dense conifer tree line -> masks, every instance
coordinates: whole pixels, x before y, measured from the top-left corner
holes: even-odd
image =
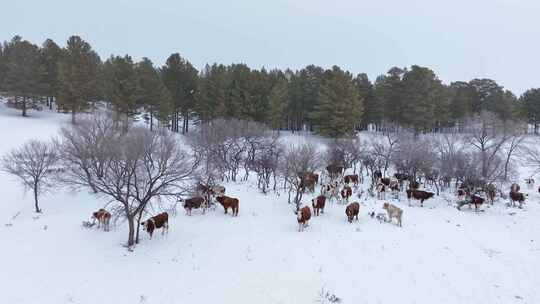
[[[372,81],[363,73],[355,75],[336,66],[329,69],[311,65],[297,71],[253,69],[244,64],[223,65],[218,63],[207,65],[200,71],[178,53],[171,54],[162,66],[156,66],[147,57],[136,63],[129,55],[114,55],[103,61],[88,42],[77,36],[70,37],[63,48],[49,38],[40,46],[16,36],[0,45],[0,92],[8,101],[8,105],[20,109],[23,117],[31,110],[38,110],[56,104],[58,111],[70,112],[75,123],[77,114],[92,108],[98,102],[105,102],[116,114],[117,122],[125,127],[130,118],[144,118],[152,129],[158,124],[177,132],[188,133],[192,123],[203,123],[218,118],[236,118],[264,123],[276,130],[309,130],[325,136],[338,137],[372,126],[377,130],[404,127],[420,132],[437,132],[450,129],[459,130],[465,121],[474,115],[486,111],[493,112],[503,120],[522,119],[532,123],[536,134],[540,123],[540,89],[534,87],[518,97],[490,79],[475,79],[468,81],[456,81],[449,84],[443,83],[431,69],[415,65],[405,68],[393,67]]]

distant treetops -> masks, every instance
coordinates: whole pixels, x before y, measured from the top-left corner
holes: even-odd
[[[516,119],[525,120],[534,125],[536,133],[540,122],[540,89],[530,89],[519,98],[490,79],[476,79],[443,84],[431,69],[414,65],[409,68],[394,67],[371,82],[365,73],[354,75],[335,66],[330,69],[310,65],[298,71],[253,69],[244,64],[208,64],[200,71],[177,53],[171,54],[162,67],[156,67],[147,57],[136,63],[130,56],[112,56],[103,61],[88,42],[77,36],[70,37],[63,49],[48,38],[40,47],[16,36],[0,45],[0,91],[8,100],[8,105],[21,110],[24,117],[28,110],[38,110],[55,102],[59,111],[70,112],[75,123],[76,115],[91,108],[98,102],[105,102],[116,112],[116,119],[126,127],[131,118],[143,117],[153,129],[156,124],[181,133],[187,133],[192,122],[198,123],[220,118],[235,118],[260,122],[276,130],[310,130],[324,136],[337,137],[347,135],[371,125],[378,129],[396,125],[424,132],[435,132],[448,128],[459,127],[467,118],[484,111],[493,112],[503,120]]]

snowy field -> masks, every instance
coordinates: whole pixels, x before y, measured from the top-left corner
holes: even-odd
[[[19,184],[4,173],[0,173],[0,303],[25,303],[48,304],[73,303],[258,303],[315,303],[322,288],[342,299],[342,303],[491,303],[540,303],[540,204],[540,195],[533,189],[524,189],[530,193],[524,209],[510,208],[501,200],[477,214],[466,207],[459,211],[447,201],[455,200],[451,192],[427,201],[424,208],[408,206],[406,198],[392,202],[404,209],[403,227],[376,221],[366,214],[371,211],[381,212],[382,201],[373,199],[361,200],[360,220],[350,225],[346,220],[343,205],[328,204],[324,215],[312,218],[306,232],[298,233],[296,219],[284,195],[261,195],[253,184],[226,184],[227,193],[240,199],[240,217],[234,218],[223,214],[221,206],[205,215],[195,210],[192,217],[185,216],[182,209],[170,221],[169,235],[157,234],[151,241],[145,233],[140,244],[132,253],[122,247],[127,235],[125,224],[120,223],[110,232],[82,228],[80,224],[105,203],[86,193],[71,193],[58,191],[41,198],[42,215],[35,215],[31,193],[24,195]],[[70,118],[62,114],[32,112],[30,118],[21,118],[19,112],[0,106],[0,155],[32,138],[48,139]],[[293,135],[286,139],[294,143]]]

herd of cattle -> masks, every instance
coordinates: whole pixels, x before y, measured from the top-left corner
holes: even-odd
[[[311,200],[311,207],[307,205],[299,208],[296,215],[299,227],[299,231],[303,231],[311,218],[312,213],[316,216],[323,214],[326,202],[335,200],[339,203],[346,204],[345,213],[347,221],[351,223],[359,218],[360,204],[356,201],[349,203],[354,191],[363,181],[363,174],[343,175],[344,169],[339,166],[327,166],[329,181],[321,185],[321,193]],[[399,198],[400,191],[405,190],[410,207],[412,200],[418,201],[422,208],[425,201],[434,197],[435,193],[419,189],[422,184],[405,173],[396,173],[392,178],[383,176],[380,171],[375,171],[372,177],[372,189],[376,190],[376,197],[380,200],[386,200],[386,193],[392,194],[395,199]],[[209,186],[199,183],[196,188],[197,195],[193,197],[183,200],[183,206],[187,215],[191,217],[193,209],[201,209],[203,214],[213,205],[214,198],[223,208],[226,215],[230,208],[232,216],[238,216],[239,208],[239,199],[225,195],[225,186]],[[487,200],[479,195],[482,191],[486,197],[493,204],[497,191],[493,185],[489,184],[481,189],[463,183],[457,187],[457,210],[467,204],[471,209],[474,204],[475,211],[479,211],[479,207]],[[141,224],[151,237],[155,229],[162,229],[162,233],[168,232],[168,213],[164,212],[148,219]],[[319,184],[319,174],[312,172],[298,173],[299,191],[315,193],[315,186]],[[390,222],[395,218],[398,226],[402,226],[403,209],[385,201],[381,207],[387,214],[377,214],[378,219]],[[93,220],[98,222],[98,228],[102,228],[107,232],[110,228],[111,214],[103,208],[92,214]],[[521,209],[527,195],[521,192],[519,184],[513,183],[510,188],[509,196],[512,207],[518,204]],[[529,187],[533,187],[534,181],[531,177],[524,181]],[[370,216],[375,218],[375,213],[371,212]],[[357,196],[361,197],[363,190]],[[406,181],[407,187],[403,189]]]

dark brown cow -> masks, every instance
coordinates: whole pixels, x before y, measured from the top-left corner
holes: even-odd
[[[349,223],[352,223],[354,219],[358,220],[358,217],[360,206],[358,202],[352,202],[354,203],[350,203],[346,208],[345,212],[347,216]]]
[[[522,208],[522,204],[523,205],[525,200],[525,196],[523,193],[517,192],[512,192],[512,190],[509,194],[511,200],[512,206],[515,206],[515,202],[518,202],[519,204],[519,208]]]
[[[381,183],[385,185],[386,187],[390,186],[391,180],[390,178],[380,178],[379,183]]]
[[[150,218],[147,220],[141,223],[141,224],[149,234],[151,240],[154,230],[162,228],[162,234],[168,233],[169,226],[168,223],[168,212],[164,212],[162,213]]]
[[[394,176],[397,180],[401,182],[409,179],[409,175],[404,173],[395,173]]]
[[[525,183],[526,183],[528,188],[532,188],[534,186],[535,180],[532,178],[527,178],[526,180],[525,178]]]
[[[480,206],[484,203],[484,199],[476,195],[472,195],[469,201],[466,200],[460,201],[458,203],[457,209],[460,210],[463,205],[468,204],[470,209],[473,204],[475,207],[475,212],[478,212],[479,210],[479,206]]]
[[[109,212],[102,208],[92,214],[92,219],[97,220],[98,224],[98,229],[103,226],[104,231],[109,231],[110,227],[110,223],[111,215]]]
[[[330,165],[326,167],[326,169],[329,175],[332,180],[343,174],[343,170],[344,170],[343,166],[335,165]]]
[[[313,199],[312,200],[312,206],[314,211],[314,215],[317,216],[319,215],[319,212],[324,214],[324,210],[325,206],[326,198],[324,195],[321,195]]]
[[[435,193],[419,190],[415,190],[409,189],[405,192],[407,192],[407,197],[409,200],[409,206],[410,204],[410,199],[412,198],[416,200],[420,200],[421,206],[422,208],[423,206],[423,202],[428,199],[433,197]]]
[[[352,191],[351,187],[348,186],[344,186],[340,193],[341,193],[342,200],[348,202],[349,197],[353,196],[352,195]]]
[[[312,180],[316,183],[314,184],[318,184],[319,182],[319,175],[313,172],[308,172],[307,174],[306,172],[305,178],[310,179],[308,180]]]
[[[300,177],[300,187],[303,191],[304,190],[307,188],[310,192],[314,192],[315,190],[315,185],[317,184],[318,180],[318,175],[308,173],[302,177]]]
[[[304,206],[299,210],[297,215],[297,219],[299,226],[299,232],[304,230],[304,228],[308,226],[308,221],[310,220],[311,216],[311,211],[309,207],[310,206]]]
[[[231,208],[233,217],[234,216],[238,216],[239,206],[239,200],[236,198],[229,197],[225,196],[219,196],[215,198],[224,208],[225,214],[227,214],[229,208]]]
[[[186,214],[190,216],[191,216],[192,212],[192,209],[198,209],[202,207],[202,211],[204,215],[205,212],[207,207],[207,203],[206,198],[199,196],[197,197],[193,197],[185,200],[184,203],[184,209],[186,210]]]
[[[359,182],[359,176],[356,174],[352,175],[346,175],[344,178],[344,183],[346,184],[350,184],[352,182],[354,186],[358,186]]]

